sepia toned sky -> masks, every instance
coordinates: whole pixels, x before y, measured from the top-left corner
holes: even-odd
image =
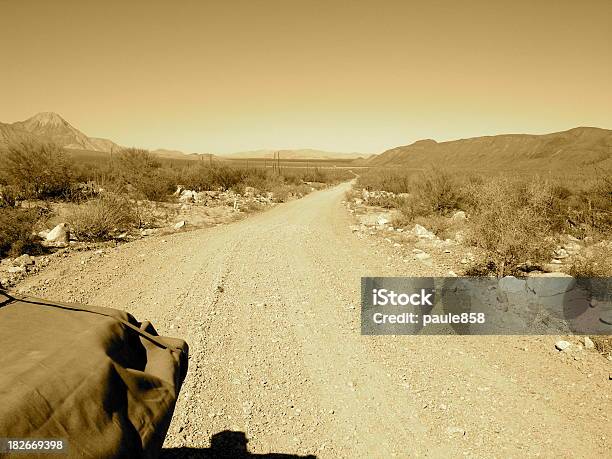
[[[336,0],[90,1],[0,0],[0,121],[13,123],[41,111],[55,111],[90,136],[106,137],[124,145],[221,153],[262,148],[317,148],[335,151],[378,152],[423,138],[442,140],[502,133],[544,133],[580,126],[612,127],[612,0],[507,0],[340,1]]]

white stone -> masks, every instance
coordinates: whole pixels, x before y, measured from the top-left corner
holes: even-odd
[[[186,221],[183,220],[176,223],[173,227],[176,231],[177,230],[184,228],[186,225]]]
[[[568,350],[571,345],[572,344],[567,341],[564,340],[560,340],[555,343],[556,350],[563,351]]]
[[[593,349],[595,346],[593,341],[587,336],[585,336],[583,340],[585,349]]]
[[[68,225],[65,223],[60,223],[53,228],[47,235],[45,238],[47,242],[60,243],[68,243],[70,235]]]

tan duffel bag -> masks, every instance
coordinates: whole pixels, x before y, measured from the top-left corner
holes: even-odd
[[[156,457],[160,452],[172,415],[179,391],[187,371],[188,346],[183,340],[158,336],[151,324],[137,322],[131,315],[119,310],[61,303],[14,295],[0,291],[0,438],[31,440],[62,440],[65,447],[62,451],[70,457]],[[55,457],[42,450],[51,446],[38,441],[27,454],[43,457]],[[29,445],[23,441],[19,444],[12,441],[12,448],[25,448]],[[2,453],[17,451],[7,448],[5,439]]]

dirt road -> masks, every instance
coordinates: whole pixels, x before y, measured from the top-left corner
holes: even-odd
[[[227,429],[246,433],[252,453],[314,454],[319,457],[602,457],[609,455],[612,438],[612,391],[608,380],[609,362],[592,352],[560,353],[554,349],[555,337],[361,337],[359,331],[359,281],[364,275],[420,275],[443,274],[430,267],[408,264],[393,255],[393,248],[372,240],[359,240],[349,229],[351,217],[340,203],[349,184],[343,184],[229,225],[137,241],[102,253],[77,253],[23,283],[20,289],[52,299],[73,300],[128,310],[140,320],[150,319],[162,334],[180,336],[189,342],[191,351],[189,372],[165,446],[207,448],[211,435]]]

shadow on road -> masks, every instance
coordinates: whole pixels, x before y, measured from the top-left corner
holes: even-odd
[[[316,459],[316,455],[309,455],[303,456],[279,453],[259,454],[250,453],[247,446],[248,440],[244,432],[226,430],[215,434],[211,437],[210,448],[192,448],[188,447],[163,449],[160,458],[163,459],[193,459],[210,458],[263,459]]]

